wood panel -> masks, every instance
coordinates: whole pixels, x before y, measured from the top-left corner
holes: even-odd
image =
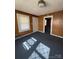
[[[38,17],[38,16],[27,13],[21,11],[15,10],[15,35],[18,36],[19,36],[30,33],[33,31],[32,18],[32,16],[37,17]],[[16,16],[17,13],[24,14],[24,15],[28,15],[30,19],[30,30],[28,31],[23,32],[19,32],[18,28],[17,15]]]
[[[53,14],[53,18],[54,16],[53,21],[52,33],[60,36],[63,36],[63,12],[57,12]]]
[[[59,36],[63,36],[63,11],[58,11],[53,13],[52,13],[39,16],[39,30],[42,31],[43,31],[43,20],[44,16],[48,16],[52,15],[53,17],[52,30],[52,34],[58,35]]]
[[[27,34],[32,32],[33,30],[32,20],[32,16],[36,17],[38,17],[38,30],[41,31],[43,31],[43,17],[48,15],[52,15],[53,17],[52,31],[52,34],[59,35],[59,36],[63,36],[63,11],[60,11],[56,12],[43,15],[39,16],[39,18],[38,16],[27,13],[16,10],[15,13],[15,32],[16,36]],[[19,32],[18,29],[17,19],[16,16],[17,18],[16,13],[21,13],[22,14],[29,15],[30,19],[30,25],[31,29],[29,31],[25,32]]]
[[[43,31],[43,16],[39,16],[38,19],[38,29],[39,31]]]

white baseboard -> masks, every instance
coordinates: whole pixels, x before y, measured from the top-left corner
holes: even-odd
[[[50,34],[52,35],[60,38],[64,38],[62,36],[54,35],[56,34]]]
[[[31,33],[26,34],[18,37],[14,39],[16,40],[23,37],[31,34],[35,32],[31,32]]]
[[[56,35],[54,34],[49,34],[60,38],[62,38],[64,37]],[[42,31],[38,31],[43,33],[45,32]]]
[[[31,32],[31,33],[26,34],[16,38],[14,39],[16,40],[23,37],[31,34],[35,32]],[[49,34],[60,38],[62,38],[64,37],[53,34]],[[37,32],[41,32],[43,33],[45,32],[39,31]]]

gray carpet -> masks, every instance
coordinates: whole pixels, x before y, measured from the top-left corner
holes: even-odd
[[[20,38],[16,40],[15,41],[15,59],[63,59],[63,39],[58,37],[52,36],[51,35],[39,32],[34,32],[36,33],[33,33],[27,36]]]

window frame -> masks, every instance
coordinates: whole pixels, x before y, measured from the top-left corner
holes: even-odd
[[[31,16],[19,13],[16,13],[17,17],[18,29],[19,32],[25,32],[30,30],[30,17]],[[19,19],[19,16],[23,17],[27,16],[25,17],[29,17],[27,18],[29,23],[27,24],[27,23],[24,25],[29,25],[28,28],[29,26],[29,28],[25,30],[26,29],[23,30],[21,26],[22,25],[24,24],[21,23],[22,19]]]
[[[21,11],[15,10],[15,15],[16,25],[16,29],[17,35],[21,35],[30,33],[31,31],[32,33],[32,28],[31,24],[32,20],[31,19],[31,15],[27,13]],[[29,16],[30,28],[28,31],[19,32],[18,21],[17,22],[18,18],[17,20],[17,14],[28,15]]]

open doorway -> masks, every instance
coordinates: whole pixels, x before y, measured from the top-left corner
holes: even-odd
[[[44,17],[43,26],[43,32],[47,34],[52,34],[52,28],[53,20],[53,16],[46,16]]]
[[[50,18],[45,18],[45,33],[50,34],[50,30],[51,24],[51,18],[49,17]]]

